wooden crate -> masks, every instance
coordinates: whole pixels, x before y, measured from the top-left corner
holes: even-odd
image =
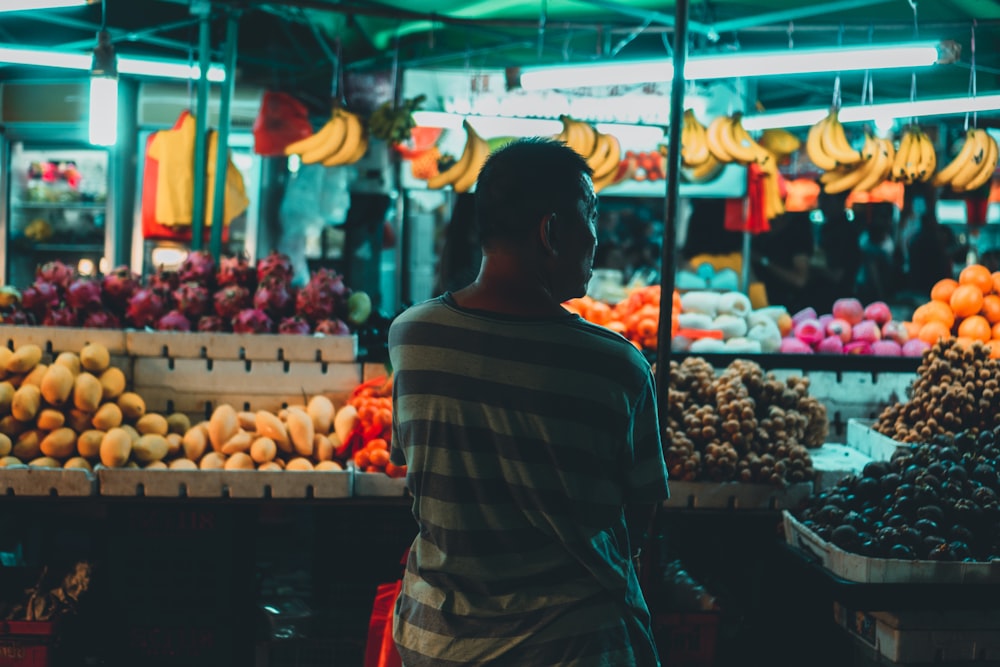
[[[250,471],[200,470],[196,471],[111,469],[98,469],[99,491],[101,495],[121,497],[164,497],[273,499],[347,498],[353,495],[353,474],[349,471]]]
[[[262,334],[243,334],[212,332],[153,332],[132,330],[125,333],[126,344],[129,354],[138,358],[147,357],[162,358],[229,360],[312,362],[324,363],[351,362],[357,360],[358,340],[356,335],[330,336],[314,335]]]
[[[400,477],[391,477],[383,473],[370,473],[358,471],[353,462],[349,460],[347,466],[354,476],[354,497],[404,497],[409,493],[405,483],[407,479]]]
[[[73,497],[91,496],[96,494],[96,477],[87,470],[79,469],[45,468],[24,466],[0,468],[0,496],[8,495],[34,497],[60,496]]]
[[[66,351],[77,352],[87,343],[102,343],[112,355],[127,355],[125,334],[123,330],[64,327],[0,325],[0,344],[12,349],[27,344],[37,344],[44,352],[55,353]]]
[[[670,497],[662,505],[666,508],[704,509],[762,510],[775,510],[797,506],[803,499],[812,494],[813,482],[803,482],[792,484],[783,489],[773,485],[736,482],[715,483],[704,482],[669,481]]]

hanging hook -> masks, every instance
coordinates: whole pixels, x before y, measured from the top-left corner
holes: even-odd
[[[970,97],[975,98],[977,93],[976,53],[975,32],[977,21],[973,19],[970,31],[970,64],[969,93]],[[972,127],[977,127],[977,112],[971,111],[971,123]],[[966,132],[970,126],[970,112],[967,112],[965,118],[965,128]]]

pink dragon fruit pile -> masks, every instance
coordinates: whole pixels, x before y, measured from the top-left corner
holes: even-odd
[[[114,328],[126,327],[170,331],[345,335],[365,323],[371,311],[371,301],[366,293],[348,289],[339,273],[325,269],[317,270],[300,290],[292,286],[293,270],[289,256],[273,251],[254,265],[244,257],[223,257],[217,264],[208,252],[192,251],[177,270],[158,269],[144,281],[126,266],[117,267],[99,279],[81,276],[71,267],[55,260],[38,267],[34,283],[20,290],[8,286],[0,289],[0,323],[73,327]]]
[[[792,330],[782,339],[780,351],[787,353],[812,354],[810,353],[889,356],[920,356],[929,346],[921,341],[909,338],[906,329],[900,321],[894,320],[887,304],[878,300],[865,306],[858,300],[853,298],[845,298],[835,301],[831,313],[820,316],[811,307],[792,315]]]

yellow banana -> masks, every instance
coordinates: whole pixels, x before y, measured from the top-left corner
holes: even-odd
[[[829,115],[812,126],[809,131],[807,136],[806,147],[807,154],[815,166],[824,171],[831,171],[835,169],[838,164],[836,159],[828,154],[826,152],[822,142],[822,136],[830,119]]]
[[[334,117],[326,124],[331,128],[325,142],[301,154],[302,164],[315,164],[323,161],[330,155],[340,150],[347,138],[347,121],[342,111],[338,109],[334,111]]]
[[[681,142],[682,146],[681,153],[683,166],[693,167],[701,164],[708,160],[710,153],[707,142],[706,129],[698,120],[691,109],[687,109],[684,113]]]
[[[988,132],[983,131],[983,140],[985,143],[986,150],[981,168],[977,175],[972,178],[965,186],[964,191],[970,191],[975,190],[981,187],[990,181],[997,167],[999,154],[997,142],[990,136]]]
[[[821,132],[820,139],[824,153],[835,160],[840,165],[849,166],[859,163],[862,158],[860,152],[852,148],[846,137],[845,131],[838,117],[838,113],[835,109],[830,111],[828,119]]]
[[[962,166],[958,172],[952,179],[950,183],[953,189],[957,191],[964,191],[970,182],[979,174],[988,152],[988,144],[986,140],[989,137],[985,130],[978,128],[974,132],[974,136],[973,140],[974,144],[972,157]]]
[[[343,162],[344,165],[350,165],[359,161],[366,153],[369,146],[369,142],[367,133],[362,135],[353,154],[349,155]]]
[[[879,138],[876,140],[878,145],[871,160],[871,165],[863,179],[854,185],[853,191],[868,192],[883,182],[890,174],[895,156],[895,151],[891,141],[887,139]]]
[[[323,165],[328,167],[343,165],[356,152],[364,134],[364,126],[361,120],[356,114],[346,111],[341,111],[341,116],[344,120],[344,138],[339,147],[322,160]]]
[[[921,131],[918,138],[920,148],[918,161],[916,167],[916,175],[918,180],[922,182],[928,181],[933,175],[936,168],[937,160],[936,154],[933,142],[927,134]]]
[[[453,183],[468,170],[473,154],[473,137],[476,133],[467,120],[463,122],[463,127],[466,132],[466,139],[462,154],[451,166],[428,179],[427,185],[431,189],[439,189]]]
[[[455,192],[460,193],[468,192],[476,184],[479,174],[489,155],[490,151],[488,142],[472,129],[471,133],[472,149],[472,154],[466,171],[453,182],[452,186]]]
[[[733,155],[727,151],[722,141],[721,136],[729,122],[728,116],[720,116],[712,120],[708,127],[706,134],[708,147],[711,154],[718,162],[726,163],[733,162],[735,159]]]
[[[970,128],[966,133],[964,142],[956,155],[950,162],[934,175],[931,181],[933,185],[938,187],[949,184],[958,172],[969,159],[971,159],[974,151],[975,143],[974,138],[975,132],[975,128]]]
[[[774,154],[778,156],[787,156],[792,154],[801,148],[801,142],[797,137],[786,130],[778,128],[770,128],[763,131],[758,143],[769,150]]]
[[[599,193],[605,188],[624,180],[624,173],[620,173],[620,163],[617,163],[614,169],[604,174],[603,176],[593,179],[593,185],[595,193]]]
[[[594,151],[597,139],[597,131],[591,124],[577,120],[567,115],[563,115],[559,117],[563,125],[563,130],[555,138],[564,142],[584,158],[588,158]]]
[[[694,167],[688,171],[689,180],[693,182],[704,182],[712,180],[718,175],[723,168],[724,164],[717,159],[714,154],[710,152],[708,159],[703,163]]]
[[[890,177],[893,181],[906,183],[908,171],[906,165],[912,145],[914,136],[908,127],[903,131],[894,159]]]
[[[757,154],[749,144],[738,137],[738,130],[736,126],[739,122],[739,114],[734,114],[723,123],[718,131],[718,137],[724,150],[737,162],[741,164],[746,165],[756,161]]]
[[[331,127],[331,123],[335,115],[335,111],[330,118],[318,131],[307,137],[289,144],[284,149],[285,155],[289,156],[294,154],[301,155],[306,152],[324,144],[330,137],[335,128]]]
[[[588,162],[592,170],[592,179],[596,182],[609,174],[617,171],[621,157],[621,149],[619,140],[612,135],[599,133],[597,146]],[[600,158],[594,157],[600,155]]]

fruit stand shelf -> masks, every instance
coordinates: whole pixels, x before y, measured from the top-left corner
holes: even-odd
[[[86,202],[71,201],[67,202],[15,202],[10,205],[13,210],[36,209],[63,209],[86,210],[102,210],[106,208],[106,203],[100,202]]]
[[[680,362],[688,356],[696,356],[704,359],[717,368],[724,368],[737,359],[750,359],[766,370],[791,369],[802,371],[865,372],[876,376],[888,373],[915,374],[920,363],[920,358],[912,357],[887,357],[870,355],[798,354],[761,354],[687,353],[671,352],[670,359]]]

